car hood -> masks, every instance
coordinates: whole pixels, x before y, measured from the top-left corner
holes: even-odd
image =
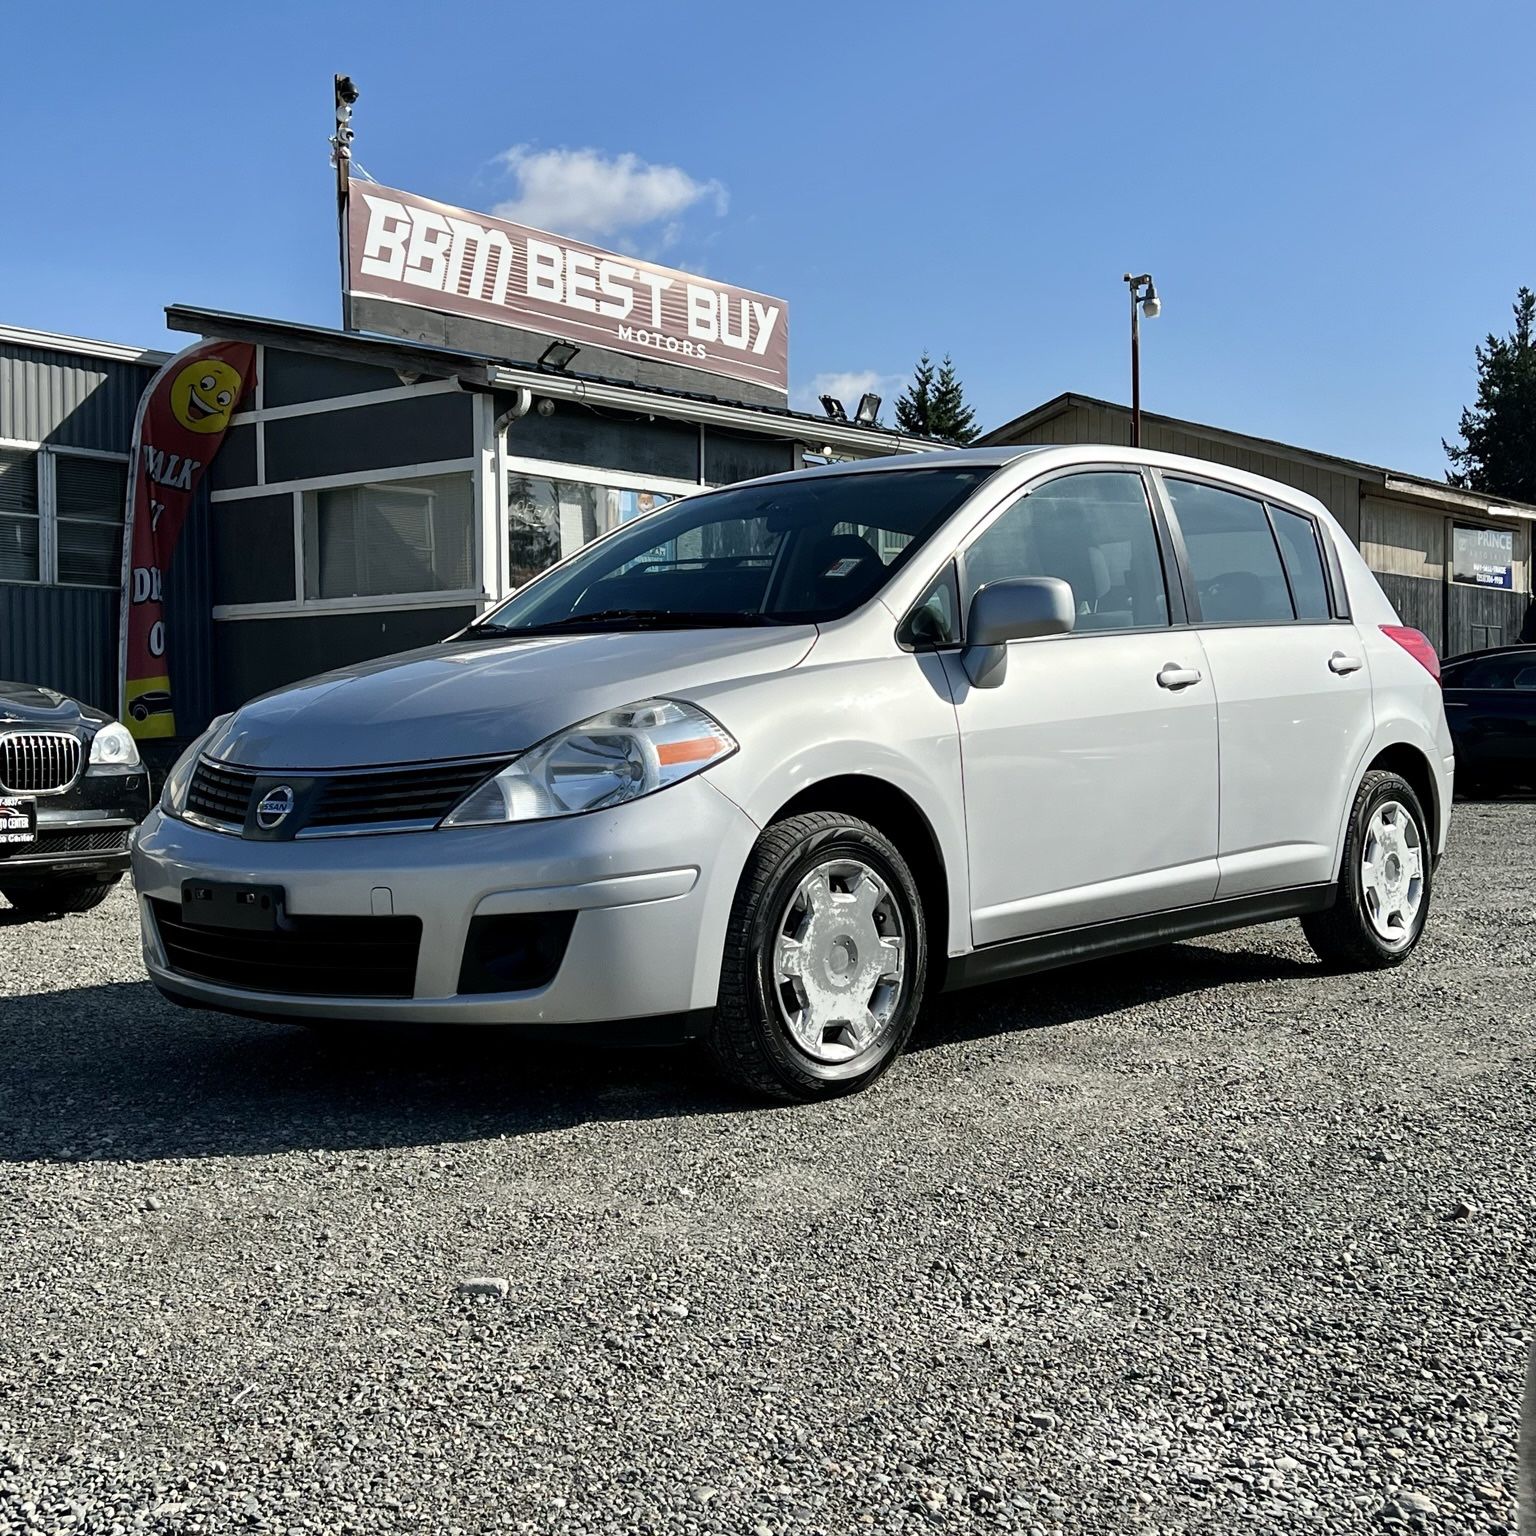
[[[49,689],[31,684],[0,680],[0,726],[14,726],[43,727],[66,730],[84,724],[94,726],[109,718],[99,711],[83,706],[73,699]]]
[[[237,711],[206,744],[208,755],[241,766],[288,770],[342,768],[514,753],[595,714],[655,695],[686,698],[692,688],[790,669],[806,657],[818,634],[814,625],[779,628],[608,632],[445,643],[337,670],[258,698]]]

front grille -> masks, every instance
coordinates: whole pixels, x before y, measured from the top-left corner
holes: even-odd
[[[243,827],[251,794],[258,775],[252,770],[231,767],[203,758],[198,763],[188,790],[186,805],[187,810],[209,820],[235,828]]]
[[[316,806],[303,823],[306,830],[396,822],[437,821],[447,814],[478,784],[505,766],[505,761],[481,761],[419,768],[396,768],[332,776],[323,780]]]
[[[128,846],[129,828],[113,828],[86,830],[52,830],[40,827],[35,844],[26,850],[29,855],[42,855],[95,852],[125,852]]]
[[[79,772],[82,754],[81,742],[74,736],[57,732],[14,732],[0,738],[0,790],[12,793],[46,793],[64,789],[72,783]]]
[[[277,933],[201,927],[183,923],[178,903],[152,898],[149,902],[170,969],[179,974],[249,991],[311,997],[404,998],[412,997],[423,924],[415,917],[285,916]]]
[[[299,808],[283,830],[287,835],[335,833],[339,830],[405,824],[434,825],[483,780],[506,766],[509,759],[464,761],[426,766],[344,771],[321,775],[238,767],[201,758],[188,788],[187,810],[201,818],[237,831],[243,828],[259,780],[263,792],[282,782],[295,789]]]

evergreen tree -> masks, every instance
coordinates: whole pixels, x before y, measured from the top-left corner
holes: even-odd
[[[1511,499],[1536,503],[1536,293],[1522,285],[1513,306],[1515,326],[1508,338],[1491,335],[1475,351],[1478,374],[1476,402],[1462,411],[1459,424],[1460,446],[1441,440],[1454,469],[1446,476],[1451,485]]]
[[[905,432],[963,445],[974,441],[979,434],[973,409],[967,405],[951,359],[947,354],[937,370],[926,350],[916,367],[913,380],[895,403],[896,427]]]
[[[964,445],[972,442],[981,434],[975,423],[975,412],[965,401],[963,389],[956,375],[952,359],[946,354],[941,365],[933,392],[930,418],[932,435],[946,441]]]
[[[896,402],[894,407],[896,424],[901,431],[914,435],[931,436],[929,427],[934,379],[934,367],[926,350],[917,365],[912,383],[908,385]]]

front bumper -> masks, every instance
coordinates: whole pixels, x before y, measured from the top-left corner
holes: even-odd
[[[506,826],[265,842],[212,832],[153,811],[133,842],[133,871],[139,899],[145,963],[153,982],[178,1002],[264,1017],[530,1026],[534,1029],[695,1015],[715,1005],[725,927],[739,875],[760,829],[701,776],[611,811]],[[317,996],[234,987],[189,975],[169,964],[150,902],[181,902],[183,881],[222,881],[281,886],[290,917],[418,917],[423,929],[411,997]],[[559,970],[546,985],[524,991],[461,994],[457,987],[472,918],[531,912],[574,912],[575,919]]]
[[[38,841],[24,850],[0,855],[0,884],[33,884],[57,878],[110,881],[129,869],[129,834],[149,810],[150,797],[146,773],[110,773],[85,770],[65,792],[36,796]]]

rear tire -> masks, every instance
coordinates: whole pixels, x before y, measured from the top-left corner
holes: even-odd
[[[748,861],[730,914],[724,952],[719,1000],[706,1044],[718,1070],[729,1081],[755,1094],[781,1101],[812,1101],[858,1092],[873,1083],[904,1049],[920,1010],[926,978],[926,933],[921,899],[909,867],[892,842],[869,823],[838,813],[809,813],[775,822],[762,834]]]
[[[1340,967],[1359,970],[1388,968],[1401,964],[1418,944],[1429,909],[1433,880],[1432,845],[1424,811],[1411,785],[1394,773],[1374,769],[1366,773],[1352,807],[1343,851],[1337,897],[1334,907],[1301,918],[1304,935],[1321,960]]]
[[[85,912],[101,904],[118,882],[118,877],[105,882],[56,877],[32,883],[0,886],[0,892],[15,909],[27,916],[41,916]]]

